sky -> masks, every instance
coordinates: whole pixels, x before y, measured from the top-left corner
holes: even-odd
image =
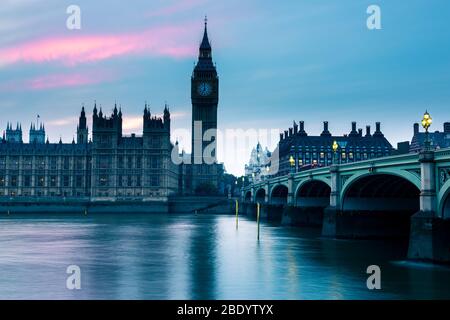
[[[0,130],[5,130],[7,122],[22,122],[26,142],[30,125],[39,114],[51,142],[71,142],[76,132],[77,118],[84,103],[90,118],[95,100],[108,114],[117,102],[124,112],[124,134],[142,133],[142,116],[145,100],[149,103],[152,113],[161,114],[166,101],[172,113],[172,141],[179,140],[182,148],[189,152],[191,119],[190,80],[203,32],[204,16],[208,15],[208,31],[220,79],[218,126],[224,137],[219,140],[218,156],[230,173],[241,175],[257,140],[273,149],[277,142],[278,131],[287,129],[293,122],[303,120],[308,134],[321,134],[323,121],[329,121],[330,132],[341,135],[350,132],[352,120],[362,128],[380,121],[385,135],[394,146],[401,141],[411,140],[413,123],[419,121],[427,108],[434,120],[432,130],[442,130],[442,123],[450,119],[450,2],[443,0],[378,1],[354,0],[282,0],[135,0],[128,2],[115,0],[101,1],[77,0],[1,0],[0,8]],[[381,9],[381,30],[368,30],[366,21],[369,16],[366,10],[373,3]],[[71,4],[81,8],[81,30],[69,30],[65,24],[69,16],[66,11]],[[243,145],[232,141],[243,137],[240,133],[258,132]]]

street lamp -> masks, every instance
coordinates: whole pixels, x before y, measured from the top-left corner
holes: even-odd
[[[292,173],[293,168],[295,165],[295,160],[293,156],[291,155],[289,159],[289,163],[291,167],[291,171]]]
[[[426,111],[423,116],[423,118],[421,122],[422,126],[425,130],[425,138],[424,147],[425,151],[428,151],[430,149],[429,132],[429,127],[431,126],[432,122],[432,118],[428,112]]]
[[[267,165],[265,168],[266,172],[265,177],[267,180],[269,177],[268,178],[270,171],[270,167]]]
[[[336,161],[336,156],[339,146],[336,140],[334,140],[332,145],[333,155],[333,163],[337,162]]]

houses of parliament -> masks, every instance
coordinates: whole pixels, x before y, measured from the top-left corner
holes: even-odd
[[[171,195],[182,194],[192,194],[200,184],[209,183],[217,187],[222,166],[215,161],[211,164],[199,163],[197,158],[202,156],[205,146],[201,139],[197,142],[193,135],[191,163],[175,164],[171,157],[174,146],[170,138],[171,120],[169,108],[165,105],[162,117],[154,117],[146,104],[143,113],[143,130],[142,135],[133,134],[129,136],[122,135],[122,110],[116,104],[111,114],[106,115],[95,103],[93,108],[91,140],[89,136],[88,119],[83,105],[78,121],[76,138],[70,143],[50,143],[46,137],[44,124],[31,125],[29,132],[29,142],[24,144],[22,127],[19,123],[15,125],[8,123],[0,144],[0,199],[36,199],[40,200],[64,198],[84,199],[88,201],[118,201],[122,200],[145,201],[166,201]],[[212,52],[205,21],[204,35],[199,49],[199,57],[191,77],[192,121],[192,130],[194,135],[194,124],[201,124],[202,134],[209,129],[217,129],[218,79],[216,68],[212,60]],[[197,148],[193,143],[199,143]]]

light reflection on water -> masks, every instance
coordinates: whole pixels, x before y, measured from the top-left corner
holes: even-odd
[[[351,241],[320,238],[320,229],[290,228],[262,223],[261,228],[261,240],[256,241],[256,222],[242,218],[236,231],[234,216],[193,215],[155,215],[113,214],[82,216],[65,215],[59,216],[17,215],[0,217],[0,299],[297,299],[375,299],[450,298],[450,268],[405,262],[407,243],[380,241]],[[366,267],[372,264],[380,265],[382,272],[382,291],[369,291],[366,287]],[[81,290],[66,290],[66,267],[73,264],[81,266]]]

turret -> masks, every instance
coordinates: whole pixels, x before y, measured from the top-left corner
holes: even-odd
[[[29,133],[29,141],[30,143],[43,144],[45,143],[45,128],[43,124],[41,122],[41,124],[37,126],[33,123],[31,123]]]
[[[162,130],[166,130],[168,127],[170,131],[170,113],[166,104],[162,119],[161,117],[151,116],[150,110],[146,103],[144,110],[143,120],[143,124],[144,136],[146,132],[147,133],[152,132],[157,132]]]
[[[93,116],[94,118],[97,117],[97,109],[96,102],[95,100],[93,112]]]
[[[163,117],[164,122],[164,126],[170,133],[170,125],[171,121],[170,116],[170,112],[167,104],[165,104],[164,112]]]
[[[77,128],[77,143],[80,144],[87,144],[88,142],[88,131],[86,115],[84,106],[82,106],[82,109],[80,114],[79,121]]]
[[[117,145],[122,136],[122,119],[121,112],[118,112],[116,103],[111,117],[107,117],[103,115],[102,107],[100,105],[100,110],[97,116],[96,111],[96,105],[94,108],[92,128],[92,140],[94,144],[101,144],[108,147],[112,147]],[[86,135],[86,142],[87,140],[87,133]]]
[[[148,107],[146,103],[144,110],[143,123],[143,142],[144,148],[155,148],[155,146],[159,146],[161,148],[166,148],[171,145],[170,142],[170,113],[167,103],[164,108],[162,117],[152,116]]]

